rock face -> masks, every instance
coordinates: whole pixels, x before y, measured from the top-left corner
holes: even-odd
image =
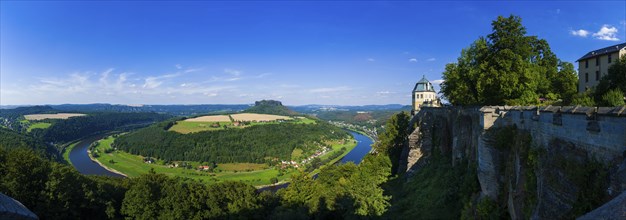
[[[428,159],[434,151],[450,156],[454,165],[464,159],[476,165],[481,198],[489,198],[507,208],[510,219],[548,219],[571,218],[567,214],[575,207],[581,187],[572,177],[563,161],[582,166],[593,161],[599,161],[610,169],[608,185],[608,197],[614,197],[626,190],[626,131],[626,107],[609,108],[561,107],[522,107],[497,106],[477,108],[422,108],[410,122],[416,127],[410,134],[402,155],[400,167],[410,176],[428,163]],[[510,143],[514,147],[505,149],[496,147],[491,130],[505,127],[514,127],[530,136],[533,142],[525,145]],[[531,146],[544,152],[542,156],[537,159],[535,167],[528,165],[529,151]],[[536,185],[532,196],[526,192],[529,184]],[[523,204],[529,196],[536,197],[534,204]],[[593,219],[603,219],[602,214],[595,214]],[[533,178],[527,179],[528,173],[533,173]],[[606,219],[615,219],[608,214]],[[624,204],[622,199],[618,204]],[[432,147],[440,146],[437,150]]]
[[[243,111],[249,113],[269,114],[290,116],[299,114],[297,112],[293,111],[285,106],[284,107],[280,101],[272,100],[262,100],[260,101],[256,101],[254,106]]]
[[[0,193],[0,219],[7,219],[24,220],[39,219],[34,213],[29,210],[18,201],[10,197]]]
[[[583,220],[601,220],[599,219],[608,220],[621,220],[626,219],[626,192],[622,192],[621,194],[614,199],[600,207],[576,219]]]

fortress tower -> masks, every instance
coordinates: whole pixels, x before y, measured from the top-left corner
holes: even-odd
[[[421,80],[417,82],[412,92],[412,113],[417,112],[423,106],[436,107],[440,107],[440,102],[432,85],[424,76]]]

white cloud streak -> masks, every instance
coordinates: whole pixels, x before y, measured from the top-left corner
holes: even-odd
[[[317,88],[309,90],[310,93],[324,93],[339,92],[353,90],[349,87],[345,86],[342,86],[338,87],[331,87]]]
[[[576,36],[583,37],[587,37],[589,35],[589,31],[582,29],[578,29],[580,30],[571,30],[570,33],[571,35]]]
[[[241,75],[242,71],[237,70],[228,68],[226,68],[225,70],[224,68],[224,73],[225,73],[229,74],[233,76],[237,76]]]

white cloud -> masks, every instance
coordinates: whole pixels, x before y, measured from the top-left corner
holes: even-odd
[[[202,70],[202,68],[190,68],[183,71],[185,73],[189,73],[196,72]]]
[[[367,61],[369,62],[373,62],[376,60],[372,58],[368,58]]]
[[[164,81],[161,79],[173,78],[178,76],[182,73],[176,73],[172,74],[167,74],[159,76],[153,77],[154,76],[148,77],[147,76],[144,80],[144,83],[143,88],[146,88],[151,89],[159,87]]]
[[[571,30],[570,33],[571,35],[583,37],[587,37],[589,33],[588,31],[583,29],[578,29],[580,30]]]
[[[141,87],[151,89],[159,87],[163,82],[162,81],[158,81],[158,78],[154,77],[147,77],[144,82],[144,85]]]
[[[415,58],[411,58],[410,57],[409,62],[416,62],[419,61]]]
[[[431,58],[427,59],[427,61],[431,62],[437,60],[434,58]]]
[[[182,69],[182,66],[180,64],[177,64],[175,65],[176,69],[180,69],[178,70]]]
[[[602,26],[600,30],[592,35],[594,37],[597,39],[601,40],[614,41],[619,41],[619,39],[617,37],[618,29],[612,26],[606,24]]]
[[[380,91],[376,92],[376,94],[377,96],[386,97],[389,95],[394,94],[396,94],[396,92],[386,91]]]
[[[101,77],[100,77],[99,81],[104,84],[108,83],[107,79],[108,79],[109,74],[115,69],[111,68],[105,71],[106,72],[101,73]]]
[[[333,87],[317,88],[309,90],[310,93],[326,93],[333,92],[348,91],[352,89],[346,86],[341,86],[339,87]]]
[[[263,73],[258,75],[257,74],[256,78],[264,78],[264,77],[272,75],[272,73]]]
[[[444,82],[446,80],[440,79],[436,80],[433,80],[432,83],[435,84],[440,84]]]
[[[203,94],[209,97],[215,97],[219,95],[216,93],[205,93]]]
[[[225,70],[224,68],[224,72],[231,75],[235,76],[239,76],[242,72],[238,70],[226,68]]]
[[[294,84],[280,84],[279,87],[284,88],[298,88],[302,86],[295,84]]]

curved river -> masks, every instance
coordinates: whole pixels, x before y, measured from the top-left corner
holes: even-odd
[[[90,144],[102,138],[106,135],[96,135],[82,140],[70,151],[69,158],[74,167],[82,174],[93,175],[104,175],[116,177],[124,177],[121,175],[109,171],[90,159],[87,152]],[[357,142],[357,146],[341,159],[341,163],[353,162],[356,164],[360,163],[363,157],[370,152],[373,141],[368,137],[353,131],[349,131]]]
[[[365,155],[366,155],[370,152],[372,147],[370,146],[373,144],[373,140],[367,136],[361,134],[353,131],[348,130],[355,139],[357,142],[357,146],[354,148],[346,155],[341,159],[341,163],[354,162],[355,164],[359,164]]]
[[[82,174],[91,175],[103,175],[117,177],[122,177],[124,176],[112,172],[104,168],[99,164],[91,160],[87,152],[90,145],[94,142],[105,137],[105,135],[97,135],[95,136],[89,137],[82,140],[70,151],[69,158],[74,167]]]

